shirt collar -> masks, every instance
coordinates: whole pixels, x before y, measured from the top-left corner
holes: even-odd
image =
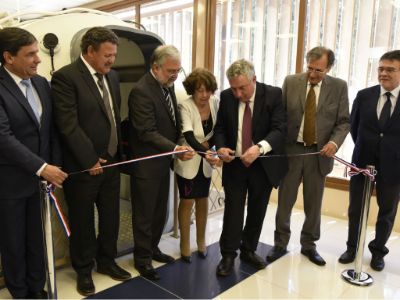
[[[398,86],[394,89],[392,91],[388,91],[381,86],[380,87],[380,96],[384,95],[386,92],[390,92],[395,98],[396,100],[399,96],[400,90],[400,85]]]
[[[4,67],[4,68],[11,77],[16,83],[18,85],[20,84],[23,79],[9,70],[8,71],[7,67]],[[27,79],[30,80],[30,78]]]
[[[85,59],[82,54],[80,56],[83,62],[88,69],[90,73],[90,74],[95,75],[97,72]]]

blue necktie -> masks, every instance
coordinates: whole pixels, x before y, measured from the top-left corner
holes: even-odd
[[[26,88],[26,97],[30,105],[39,124],[40,124],[40,114],[38,104],[36,99],[34,95],[32,85],[30,79],[25,79],[21,80],[21,82]]]

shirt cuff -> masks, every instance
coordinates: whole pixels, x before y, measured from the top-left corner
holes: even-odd
[[[336,147],[336,151],[338,149],[338,145],[334,142],[332,141],[327,142],[332,144]]]
[[[41,177],[41,174],[44,169],[48,164],[46,163],[44,163],[39,169],[36,173],[37,176],[40,177]]]
[[[268,142],[264,140],[262,140],[257,144],[260,144],[262,146],[263,154],[265,154],[271,151],[272,149],[272,148]]]

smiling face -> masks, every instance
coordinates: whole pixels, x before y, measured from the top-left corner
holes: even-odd
[[[164,62],[160,65],[154,64],[153,63],[152,70],[157,79],[160,83],[162,85],[168,87],[172,86],[175,81],[178,77],[178,75],[181,70],[181,61],[177,59],[171,57],[167,57]]]
[[[99,73],[104,75],[110,72],[111,68],[115,61],[117,53],[117,45],[110,42],[105,42],[100,44],[99,48],[96,51],[92,46],[88,46],[87,53],[83,55],[86,61]]]
[[[38,44],[36,41],[30,45],[22,46],[14,57],[10,52],[4,52],[5,67],[13,73],[23,79],[27,79],[37,74],[37,66],[41,61],[38,55]]]
[[[378,78],[379,82],[384,89],[388,91],[391,91],[400,85],[400,61],[396,60],[382,60],[379,62],[378,73]]]

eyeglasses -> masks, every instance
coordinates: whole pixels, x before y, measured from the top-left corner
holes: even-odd
[[[397,69],[390,67],[379,67],[378,69],[378,73],[383,73],[385,71],[387,74],[391,74],[395,72],[400,71],[399,69]]]
[[[183,68],[182,67],[178,69],[164,69],[161,65],[160,68],[164,70],[170,75],[176,75],[183,71]]]
[[[313,73],[313,72],[317,74],[317,75],[321,75],[325,74],[325,71],[327,70],[312,69],[314,68],[308,67],[307,68],[307,73]]]

